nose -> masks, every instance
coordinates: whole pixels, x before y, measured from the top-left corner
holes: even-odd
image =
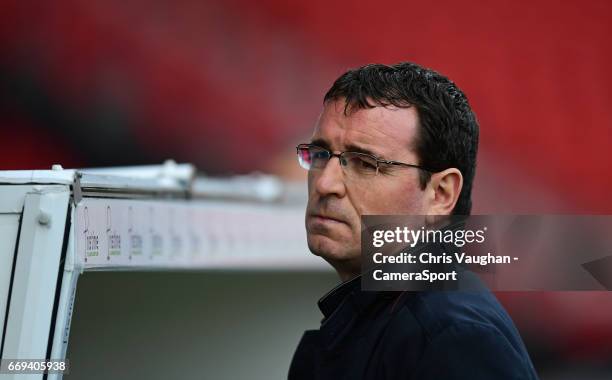
[[[323,169],[315,172],[311,171],[311,173],[315,191],[322,197],[330,195],[334,195],[340,198],[346,194],[346,188],[343,170],[341,166],[339,157],[331,157]]]

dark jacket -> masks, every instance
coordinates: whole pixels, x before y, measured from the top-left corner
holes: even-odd
[[[289,380],[392,379],[446,380],[451,379],[538,379],[525,347],[511,319],[490,291],[483,287],[478,290],[458,291],[396,292],[362,292],[359,277],[335,287],[319,301],[319,307],[324,316],[320,330],[310,330],[305,332],[294,355],[289,372]]]

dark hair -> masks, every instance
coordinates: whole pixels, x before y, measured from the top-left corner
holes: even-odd
[[[479,132],[478,123],[465,95],[454,83],[444,76],[434,71],[409,62],[404,62],[393,65],[371,64],[355,69],[349,70],[337,79],[325,96],[324,102],[345,98],[345,115],[353,109],[372,108],[377,106],[416,107],[420,125],[414,147],[420,161],[418,164],[434,172],[453,167],[461,171],[463,178],[463,187],[453,211],[454,215],[469,215],[471,211],[471,195],[472,185],[475,174]],[[421,170],[420,179],[423,190],[431,177],[431,173]]]

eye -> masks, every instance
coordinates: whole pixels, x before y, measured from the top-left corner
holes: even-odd
[[[367,175],[376,174],[377,170],[377,163],[375,159],[366,155],[356,154],[346,157],[350,169],[357,173]]]
[[[313,159],[327,159],[328,154],[326,151],[320,150],[312,150],[310,153]]]
[[[360,165],[363,169],[368,169],[375,170],[376,168],[376,164],[370,160],[362,158],[358,158]]]

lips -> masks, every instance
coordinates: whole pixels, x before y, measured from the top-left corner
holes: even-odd
[[[335,222],[347,224],[347,222],[340,218],[328,215],[320,214],[311,214],[310,217],[313,218],[317,218],[323,221],[333,221]]]

